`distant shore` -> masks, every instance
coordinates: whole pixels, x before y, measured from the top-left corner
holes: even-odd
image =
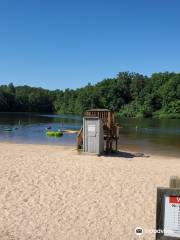
[[[180,164],[180,159],[173,157],[165,157],[148,155],[140,155],[136,153],[125,152],[121,152],[117,155],[101,156],[99,157],[79,154],[73,146],[59,146],[32,144],[18,144],[0,143],[0,182],[1,190],[0,213],[0,239],[24,239],[63,240],[84,240],[125,239],[123,240],[136,239],[134,230],[138,225],[145,229],[154,229],[155,225],[156,193],[157,186],[167,187],[168,185],[170,176],[179,174]],[[154,240],[154,235],[146,235],[145,240]]]
[[[7,85],[0,85],[1,101],[1,111],[19,112],[54,113],[70,113],[82,115],[87,109],[94,108],[106,108],[117,113],[120,117],[152,118],[150,117],[161,118],[170,118],[180,119],[180,112],[179,105],[180,107],[179,90],[179,85],[180,73],[176,72],[164,72],[154,73],[150,76],[148,76],[133,72],[126,71],[124,72],[119,72],[116,77],[105,79],[93,85],[90,83],[81,88],[60,90],[61,89],[52,90],[44,89],[40,87],[22,86],[15,86],[11,83]]]
[[[119,112],[115,112],[115,117],[119,118],[128,119],[180,119],[180,113],[176,113],[166,114],[168,113],[155,114],[151,116],[147,116],[145,117],[141,115],[133,116],[128,116],[128,117],[123,115],[123,113]],[[77,116],[81,118],[82,118],[84,114],[83,113],[79,114],[80,113],[66,112],[68,113],[64,112],[25,112],[27,111],[23,112],[15,111],[14,112],[8,111],[0,111],[0,114],[18,114],[41,115],[72,115]]]

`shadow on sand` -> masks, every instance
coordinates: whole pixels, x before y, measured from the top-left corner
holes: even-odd
[[[103,156],[108,157],[117,157],[128,158],[143,157],[149,158],[148,157],[150,156],[148,156],[143,153],[132,153],[128,152],[118,151],[119,152],[108,153],[103,155]]]

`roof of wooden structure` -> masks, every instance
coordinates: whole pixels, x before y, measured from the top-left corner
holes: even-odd
[[[113,112],[111,110],[107,109],[88,109],[87,112],[94,111],[100,112],[100,111]]]

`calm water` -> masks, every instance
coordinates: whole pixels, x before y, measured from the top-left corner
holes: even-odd
[[[32,143],[51,144],[68,145],[72,145],[76,144],[76,134],[64,134],[63,137],[58,138],[46,136],[46,128],[50,126],[52,127],[52,130],[66,129],[70,129],[79,130],[81,125],[81,118],[77,116],[69,115],[44,115],[34,114],[0,113],[0,141],[7,141],[23,143]],[[4,131],[4,128],[13,128],[19,128],[10,132]]]
[[[78,116],[70,115],[50,115],[28,114],[24,114],[0,113],[0,141],[5,141],[25,143],[57,144],[60,145],[76,145],[76,134],[64,134],[64,136],[60,138],[47,137],[45,133],[46,133],[46,127],[51,126],[53,130],[64,129],[71,129],[76,130],[80,129],[82,122],[82,118]],[[120,133],[119,145],[119,149],[123,150],[136,151],[144,153],[148,153],[161,154],[175,156],[180,156],[180,120],[166,120],[144,119],[128,119],[124,120],[118,119],[121,126]],[[17,127],[17,130],[13,130],[12,132],[5,132],[3,128],[8,128],[13,128]]]
[[[173,156],[180,157],[180,120],[176,119],[165,119],[161,120],[155,119],[130,119],[126,120],[119,120],[122,126],[121,131],[119,142],[119,147],[126,150],[131,149],[129,150],[136,151],[146,153],[152,153],[156,154]]]

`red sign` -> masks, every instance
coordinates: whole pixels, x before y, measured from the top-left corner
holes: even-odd
[[[170,196],[169,199],[169,203],[180,204],[180,196]]]

